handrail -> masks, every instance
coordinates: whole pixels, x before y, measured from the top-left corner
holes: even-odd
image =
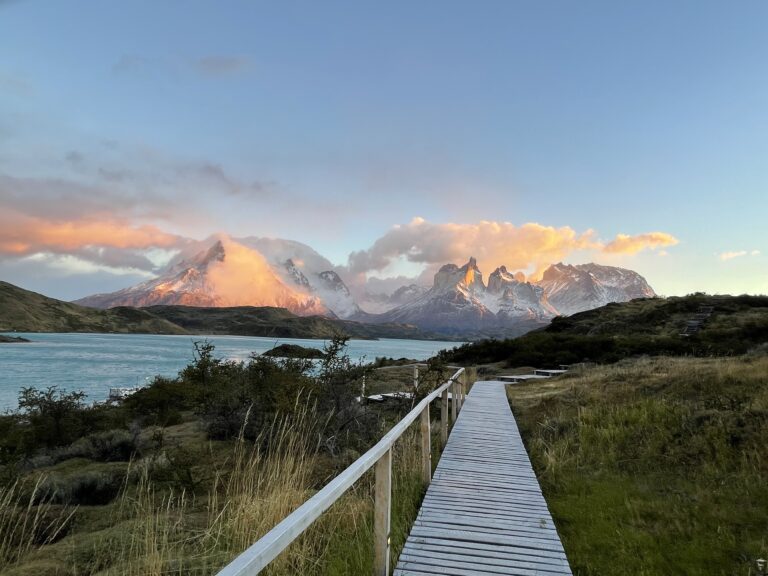
[[[456,380],[464,374],[464,368],[459,368],[447,381],[424,398],[370,449],[324,487],[221,570],[217,576],[251,576],[257,574],[304,531],[326,510],[334,503],[368,470],[376,465],[375,553],[375,574],[389,574],[389,524],[391,492],[391,449],[395,442],[418,417],[422,416],[422,458],[427,460],[423,468],[427,483],[431,474],[429,439],[429,404],[442,395],[443,443],[447,437],[447,418],[448,388],[453,387],[453,420],[465,393],[465,384]]]

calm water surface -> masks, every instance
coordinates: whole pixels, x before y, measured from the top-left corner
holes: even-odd
[[[246,360],[252,352],[261,353],[281,343],[293,343],[308,347],[322,348],[326,342],[322,340],[228,336],[180,336],[158,335],[78,334],[72,333],[40,334],[15,334],[33,342],[0,344],[0,411],[16,407],[20,388],[33,386],[42,388],[55,385],[68,390],[83,390],[91,402],[106,399],[110,387],[129,387],[145,384],[156,375],[174,376],[193,359],[193,342],[208,338],[216,347],[215,356],[226,359]],[[372,361],[378,356],[426,359],[442,349],[457,346],[457,342],[383,339],[379,340],[350,340],[347,352],[353,360],[364,359]]]

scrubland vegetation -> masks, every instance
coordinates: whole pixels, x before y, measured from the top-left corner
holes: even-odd
[[[358,457],[410,408],[410,403],[369,406],[356,400],[364,375],[375,387],[378,381],[370,366],[352,364],[344,353],[344,340],[332,340],[320,362],[255,356],[245,363],[218,360],[212,345],[204,342],[197,346],[195,360],[174,379],[160,378],[119,404],[86,407],[79,392],[26,389],[20,394],[20,412],[0,416],[0,573],[11,575],[80,575],[209,574],[226,564]],[[268,568],[267,574],[364,574],[372,570],[372,474],[368,474]],[[396,445],[393,468],[393,551],[399,551],[417,511],[423,488],[419,475],[417,431],[412,431]],[[441,380],[443,372],[437,367],[423,375],[418,396]],[[433,445],[438,446],[439,425],[435,423]],[[412,379],[412,370],[395,368]],[[391,384],[392,370],[384,376]]]
[[[643,358],[580,370],[549,382],[507,387],[510,401],[575,574],[585,575],[755,575],[755,558],[768,557],[768,356],[760,352],[733,358]]]
[[[684,297],[640,299],[628,303],[614,304],[566,317],[557,317],[545,328],[515,339],[498,340],[492,339],[463,345],[440,355],[442,361],[475,364],[502,362],[508,367],[522,366],[555,367],[559,365],[585,362],[610,363],[638,355],[706,356],[726,356],[743,354],[768,340],[768,296],[712,296],[697,294]],[[695,335],[683,338],[679,335],[685,324],[701,306],[713,306],[715,311],[703,330]]]

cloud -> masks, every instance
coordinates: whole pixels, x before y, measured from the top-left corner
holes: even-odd
[[[65,154],[64,158],[67,163],[74,169],[79,171],[84,168],[85,160],[84,156],[80,152],[72,150]]]
[[[242,71],[250,64],[247,58],[235,56],[208,56],[195,60],[193,63],[194,68],[203,75],[211,77],[219,77],[233,74]]]
[[[604,246],[602,250],[607,253],[634,254],[646,249],[654,250],[658,248],[672,246],[678,244],[679,240],[670,234],[663,232],[651,232],[633,236],[622,234],[618,234],[615,239]]]
[[[409,224],[396,226],[376,241],[369,249],[350,253],[348,267],[352,275],[382,270],[399,258],[404,258],[410,262],[429,265],[464,261],[474,255],[481,266],[491,270],[502,263],[513,269],[532,267],[539,269],[555,261],[561,260],[573,251],[597,246],[592,230],[580,234],[568,226],[558,228],[530,222],[519,226],[507,222],[481,221],[475,224],[431,223],[421,218],[415,218]]]
[[[75,275],[91,275],[99,273],[115,276],[132,276],[146,279],[154,277],[153,271],[131,266],[127,264],[118,266],[102,264],[93,261],[89,258],[84,259],[72,254],[37,253],[17,261],[23,264],[30,263],[35,265],[39,275],[41,265],[45,266],[46,271],[68,276]]]
[[[139,252],[157,248],[171,248],[183,245],[186,239],[162,231],[156,227],[147,225],[135,226],[123,221],[91,218],[53,220],[29,216],[6,208],[0,214],[0,257],[20,258],[37,254],[65,254],[103,266],[139,270],[153,270],[155,266],[150,259]]]
[[[14,210],[31,216],[56,219],[78,219],[84,215],[95,216],[102,215],[141,216],[145,217],[157,214],[157,207],[164,207],[165,203],[162,198],[150,197],[146,194],[115,188],[105,188],[95,184],[59,178],[20,178],[0,173],[0,212],[4,212]]]
[[[757,256],[761,254],[760,250],[753,250],[749,251],[745,250],[741,250],[737,251],[728,251],[716,254],[721,261],[726,261],[746,256]]]
[[[248,182],[240,181],[227,173],[220,164],[211,162],[201,161],[181,164],[175,167],[176,176],[184,183],[203,188],[209,191],[213,189],[221,191],[231,195],[261,196],[269,194],[270,189],[275,183],[258,181]]]
[[[724,252],[719,254],[719,258],[721,261],[725,261],[748,255],[746,250],[742,250],[740,251],[732,251]]]
[[[621,233],[608,243],[599,241],[594,230],[579,232],[568,226],[556,227],[533,223],[515,225],[508,222],[486,221],[465,224],[449,223],[432,223],[420,218],[414,218],[409,224],[396,226],[374,242],[369,249],[351,252],[346,269],[353,284],[364,283],[370,273],[380,272],[399,260],[425,265],[420,280],[424,280],[437,267],[446,263],[463,263],[471,256],[476,257],[480,268],[488,273],[502,264],[513,270],[522,269],[532,270],[534,278],[551,264],[565,259],[574,252],[586,250],[610,254],[634,254],[642,250],[670,246],[679,243],[673,235],[661,231],[631,236]]]

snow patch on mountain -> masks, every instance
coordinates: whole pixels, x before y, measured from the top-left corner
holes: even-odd
[[[561,315],[568,315],[602,306],[612,302],[623,302],[638,298],[652,297],[656,295],[653,289],[641,275],[631,270],[591,263],[587,264],[573,265],[559,263],[548,267],[538,285],[542,287],[549,302]]]

